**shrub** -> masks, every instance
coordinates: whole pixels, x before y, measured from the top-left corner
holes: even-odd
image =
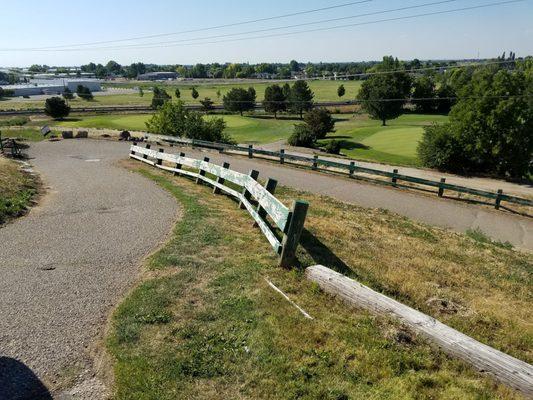
[[[82,85],[78,85],[77,88],[76,92],[78,96],[79,97],[85,100],[91,100],[93,99],[93,95],[89,88]]]
[[[341,142],[337,140],[332,140],[328,142],[324,148],[324,149],[327,153],[334,154],[340,154],[341,148]]]
[[[155,109],[159,109],[160,108],[166,103],[171,100],[171,96],[163,89],[157,88],[159,87],[154,87],[153,90],[153,96],[151,104],[151,108]]]
[[[0,126],[20,126],[24,125],[30,121],[31,120],[27,117],[23,116],[18,116],[20,117],[13,117],[8,119],[2,120],[0,120]]]
[[[307,124],[309,128],[315,135],[315,140],[325,138],[329,132],[334,132],[335,122],[331,116],[331,113],[327,110],[323,108],[318,108],[310,111],[305,115],[304,120],[305,124]]]
[[[437,125],[435,124],[425,128],[424,133],[417,150],[419,158],[423,165],[430,168],[434,168],[445,171],[456,172],[464,172],[463,150],[459,142],[452,133],[450,124]]]
[[[69,115],[70,111],[70,107],[66,103],[64,99],[60,97],[54,97],[48,98],[45,102],[45,114],[55,119],[61,119]]]
[[[288,140],[288,144],[293,146],[313,147],[316,141],[316,137],[314,133],[307,124],[298,124],[294,126],[294,130]]]

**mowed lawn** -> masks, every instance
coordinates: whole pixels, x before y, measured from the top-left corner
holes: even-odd
[[[369,119],[367,115],[356,115],[344,114],[334,116],[336,120],[336,132],[331,134],[318,144],[323,145],[332,139],[340,140],[342,144],[342,154],[353,158],[388,163],[406,165],[418,165],[416,149],[423,132],[424,127],[433,123],[441,123],[446,122],[448,117],[440,115],[405,114],[394,120],[388,121],[385,127],[381,126],[381,122]],[[283,118],[277,120],[269,116],[259,115],[252,116],[222,115],[227,124],[227,132],[239,143],[264,144],[287,139],[291,134],[294,124],[301,122],[298,118]],[[93,128],[122,129],[136,131],[143,131],[147,129],[145,123],[150,118],[150,114],[131,115],[104,115],[72,117],[64,121],[53,123],[56,125],[77,128]]]

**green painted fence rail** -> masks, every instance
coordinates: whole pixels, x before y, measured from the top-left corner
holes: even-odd
[[[304,224],[308,207],[308,203],[301,201],[294,201],[290,209],[277,199],[274,194],[277,183],[274,179],[269,178],[264,187],[257,181],[259,172],[253,170],[247,175],[230,169],[230,164],[226,162],[221,166],[210,162],[207,157],[202,160],[186,157],[184,153],[177,154],[165,153],[163,149],[154,150],[149,143],[144,148],[135,143],[130,148],[130,158],[138,160],[163,170],[190,177],[196,179],[196,183],[206,183],[212,186],[214,195],[223,192],[232,196],[239,201],[239,206],[248,211],[275,251],[280,257],[280,265],[284,267],[290,267],[295,259],[296,250]],[[226,185],[227,181],[237,186],[240,191]],[[274,228],[270,224],[267,217],[272,221]],[[276,226],[281,234],[276,233]],[[194,145],[198,145],[195,140]]]
[[[415,186],[404,185],[400,182],[408,182],[418,185],[436,188],[439,197],[443,197],[445,191],[451,191],[468,194],[492,200],[495,209],[500,209],[502,201],[530,207],[533,207],[533,200],[523,198],[505,194],[500,190],[493,192],[446,183],[445,178],[436,181],[400,174],[396,170],[389,172],[360,166],[353,162],[349,164],[328,160],[321,159],[316,156],[308,157],[286,153],[282,148],[279,152],[253,148],[252,144],[246,147],[242,146],[175,137],[162,135],[146,134],[145,139],[154,142],[189,146],[213,149],[230,152],[231,151],[247,154],[249,158],[256,156],[263,156],[276,159],[281,163],[290,162],[303,163],[315,170],[324,169],[319,167],[332,168],[339,170],[343,173],[347,172],[350,177],[356,177],[356,173],[385,177],[389,181],[379,180],[374,181],[396,187],[401,187],[413,189],[420,189]]]

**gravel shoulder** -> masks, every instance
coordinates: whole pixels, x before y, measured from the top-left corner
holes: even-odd
[[[178,216],[178,206],[173,198],[152,182],[115,165],[127,152],[127,146],[121,143],[73,140],[58,142],[45,142],[34,144],[30,150],[31,162],[42,177],[48,192],[41,204],[25,217],[0,229],[0,376],[0,399],[27,398],[35,383],[19,368],[3,368],[14,361],[32,373],[54,394],[59,389],[74,387],[64,398],[97,398],[106,391],[96,382],[90,353],[95,342],[101,337],[109,312],[136,280],[140,267],[140,260],[165,240]]]

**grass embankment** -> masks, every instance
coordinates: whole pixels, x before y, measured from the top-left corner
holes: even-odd
[[[1,134],[3,138],[19,138],[24,140],[33,141],[40,141],[45,139],[39,130],[32,128],[23,129],[3,130]]]
[[[114,314],[108,347],[115,359],[116,397],[120,399],[231,398],[314,399],[387,398],[393,399],[412,398],[466,399],[515,398],[516,394],[476,373],[462,363],[435,350],[394,323],[359,310],[348,309],[305,280],[301,269],[289,271],[280,269],[269,245],[247,214],[226,197],[212,195],[210,189],[130,161],[129,167],[152,179],[173,194],[183,207],[183,216],[167,245],[147,260],[146,280],[130,293]],[[278,196],[285,202],[298,197],[311,202],[299,257],[303,266],[319,263],[334,268],[423,311],[490,345],[531,362],[532,332],[529,308],[531,300],[531,257],[444,231],[426,227],[383,211],[362,209],[323,197],[281,189]],[[310,322],[265,283],[266,276],[315,318]]]
[[[23,215],[31,205],[32,201],[38,190],[38,182],[36,178],[29,175],[20,170],[20,165],[12,161],[0,156],[0,225],[13,218]]]
[[[433,115],[405,114],[397,119],[389,121],[387,126],[382,127],[381,122],[369,119],[367,115],[333,115],[337,120],[335,133],[329,135],[328,139],[321,141],[324,145],[328,140],[335,139],[340,140],[342,145],[342,153],[353,158],[394,164],[411,165],[418,165],[416,149],[423,132],[423,127],[435,122],[443,122],[447,121],[447,116]],[[253,116],[222,115],[227,124],[227,131],[238,143],[245,143],[264,144],[287,139],[293,131],[294,124],[302,122],[296,118],[281,118],[277,120],[272,117],[259,115]],[[64,121],[51,123],[59,126],[112,129],[146,130],[145,123],[151,116],[143,113],[142,115],[114,115],[74,116]]]

